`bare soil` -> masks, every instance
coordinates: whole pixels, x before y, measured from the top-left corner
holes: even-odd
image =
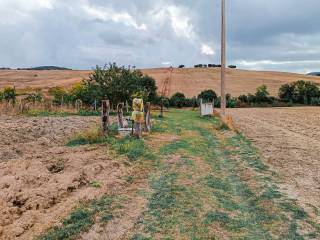
[[[68,215],[80,202],[96,198],[107,193],[121,191],[125,183],[121,176],[126,174],[127,169],[119,162],[113,160],[106,146],[95,145],[72,148],[64,146],[68,138],[78,132],[96,125],[99,120],[99,117],[56,117],[34,118],[0,116],[0,239],[32,239],[58,223]],[[98,182],[102,188],[96,188],[89,186],[92,181]]]
[[[311,212],[310,204],[320,209],[320,111],[320,107],[301,107],[299,108],[283,108],[235,109],[229,110],[238,128],[256,145],[263,155],[264,158],[273,169],[282,176],[283,182],[281,185],[282,191],[294,199],[298,199],[299,203]]]
[[[308,76],[300,74],[277,72],[250,71],[234,69],[228,69],[227,74],[226,91],[234,96],[238,96],[242,94],[254,93],[257,87],[263,84],[267,85],[270,95],[277,96],[279,87],[284,84],[296,81],[301,79],[315,82],[320,84],[320,77]],[[69,87],[74,84],[79,82],[83,79],[88,77],[91,71],[48,71],[0,70],[0,88],[15,85],[17,89],[23,89],[30,88],[32,89],[39,88],[47,90],[49,87],[60,86]],[[220,92],[220,68],[210,69],[203,69],[187,68],[185,69],[174,69],[172,75],[172,79],[168,87],[168,97],[177,92],[182,92],[189,97],[197,96],[202,90],[213,89],[218,93]],[[159,93],[161,92],[163,85],[165,79],[169,77],[169,68],[156,68],[154,69],[142,69],[142,72],[149,75],[155,79],[157,84]]]

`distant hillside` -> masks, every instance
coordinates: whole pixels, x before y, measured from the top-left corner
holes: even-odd
[[[257,87],[265,83],[271,95],[276,96],[281,85],[299,80],[312,81],[320,84],[320,76],[311,76],[300,74],[280,72],[256,71],[249,71],[237,69],[227,69],[226,91],[234,96],[238,96],[242,94],[255,93]],[[14,86],[18,89],[37,88],[47,89],[56,86],[60,86],[69,87],[76,83],[78,83],[87,78],[92,71],[68,70],[55,71],[45,70],[0,70],[0,89],[7,86]],[[172,74],[171,82],[167,85],[168,96],[172,95],[176,92],[182,92],[189,97],[197,96],[203,90],[208,89],[212,89],[219,94],[220,90],[220,68],[184,68],[180,69],[174,68]],[[166,78],[170,76],[170,68],[156,68],[154,69],[140,69],[143,73],[153,77],[156,81],[158,88],[158,92],[160,93]]]
[[[38,66],[40,67],[26,68],[19,68],[16,70],[73,70],[71,69],[62,67],[52,66]]]
[[[320,76],[320,72],[310,72],[312,73],[308,73],[307,75],[312,76]]]

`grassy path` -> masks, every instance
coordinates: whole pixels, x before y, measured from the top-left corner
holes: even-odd
[[[148,205],[137,225],[137,230],[133,235],[133,239],[290,239],[316,239],[319,235],[319,225],[311,221],[304,210],[297,206],[294,200],[289,200],[278,191],[277,184],[278,178],[261,160],[259,155],[247,139],[240,135],[219,128],[219,123],[217,119],[209,118],[199,118],[195,112],[178,110],[171,113],[163,120],[158,120],[156,130],[173,141],[160,144],[153,144],[160,137],[156,134],[146,141],[150,148],[160,159],[159,170],[151,176],[149,185],[152,190],[148,199]]]
[[[114,150],[116,155],[126,157],[133,174],[127,177],[128,184],[132,184],[131,192],[136,182],[140,182],[139,188],[134,191],[145,200],[145,207],[141,209],[140,216],[135,219],[127,233],[123,235],[122,239],[142,240],[147,239],[220,239],[290,239],[295,240],[320,238],[320,225],[292,200],[280,193],[277,184],[280,178],[264,164],[255,149],[247,139],[241,135],[221,128],[218,120],[214,118],[200,118],[196,112],[183,110],[173,110],[163,119],[156,119],[152,134],[143,140],[138,140],[131,138],[121,139],[117,138],[97,139],[74,139],[71,144],[105,143]],[[92,203],[84,208],[87,212],[80,212],[81,208],[76,210],[76,214],[84,215],[84,221],[82,225],[71,221],[76,216],[72,213],[65,227],[50,231],[48,235],[44,235],[43,239],[72,239],[80,233],[92,228],[96,219],[104,220],[105,224],[111,224],[118,200],[116,196],[109,196],[101,199],[99,207],[95,207],[97,202]],[[54,237],[62,235],[68,238]],[[106,202],[102,199],[111,199]],[[127,196],[123,193],[122,198]]]

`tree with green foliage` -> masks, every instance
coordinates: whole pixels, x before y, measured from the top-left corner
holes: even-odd
[[[154,79],[148,76],[143,75],[141,71],[123,67],[118,67],[115,63],[104,66],[103,68],[97,66],[93,73],[90,75],[88,80],[84,80],[83,83],[84,88],[78,90],[79,97],[84,103],[91,104],[96,100],[100,101],[104,99],[108,99],[114,104],[121,102],[125,102],[126,100],[130,100],[135,95],[143,93],[144,99],[146,101],[155,101],[157,96],[156,91],[157,89],[156,84]]]
[[[282,85],[279,90],[279,95],[280,99],[284,101],[289,102],[304,104],[311,104],[318,101],[317,100],[320,96],[320,90],[318,86],[315,83],[308,81],[299,80],[299,81],[289,84]]]
[[[203,91],[198,95],[198,99],[201,99],[206,102],[213,102],[213,100],[217,99],[217,93],[216,95],[215,91],[211,90],[205,90]]]

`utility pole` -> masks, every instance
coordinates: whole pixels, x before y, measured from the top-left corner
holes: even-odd
[[[226,105],[225,85],[226,67],[226,27],[225,8],[225,0],[221,0],[221,18],[222,16],[221,23],[221,112],[223,116],[225,115]]]

